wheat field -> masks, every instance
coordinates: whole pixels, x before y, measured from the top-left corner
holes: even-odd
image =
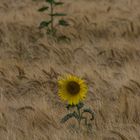
[[[140,7],[140,0],[63,0],[66,4],[58,10],[68,13],[66,18],[69,22],[71,26],[64,28],[58,28],[58,38],[52,38],[46,35],[44,30],[38,29],[39,22],[47,17],[45,13],[40,13],[36,10],[44,4],[43,0],[37,0],[34,2],[31,0],[0,0],[0,140],[140,140]],[[58,77],[66,73],[70,73],[84,78],[89,88],[88,95],[84,103],[95,111],[96,115],[92,124],[92,128],[89,132],[84,128],[79,132],[74,119],[64,124],[59,123],[61,119],[66,112],[65,103],[60,100],[57,93],[57,83]],[[67,36],[68,38],[62,39],[61,36]]]

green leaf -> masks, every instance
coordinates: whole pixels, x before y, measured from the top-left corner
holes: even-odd
[[[39,28],[41,29],[45,27],[49,27],[47,26],[52,22],[50,21],[46,22],[48,21],[42,21],[40,24]]]
[[[91,109],[84,109],[82,113],[82,114],[85,113],[90,113],[92,117],[90,120],[93,120],[95,115],[95,111],[94,113]]]
[[[56,13],[52,14],[48,14],[51,16],[66,16],[66,14],[64,13]]]
[[[46,2],[50,3],[50,4],[54,3],[54,0],[46,0]]]
[[[49,7],[45,6],[37,10],[40,12],[43,12],[47,10]]]
[[[79,118],[76,112],[71,113],[67,114],[63,119],[62,117],[61,123],[64,123],[69,120],[69,119],[75,117],[73,118],[79,119]]]
[[[59,21],[59,25],[64,26],[69,26],[68,22],[62,19],[60,20]]]
[[[55,2],[53,3],[57,6],[58,5],[63,5],[65,3],[61,2]]]

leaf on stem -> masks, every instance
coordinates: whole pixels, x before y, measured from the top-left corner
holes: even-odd
[[[95,113],[90,109],[84,109],[82,113],[82,114],[85,113],[90,113],[92,117],[90,120],[93,120],[95,115]]]
[[[54,2],[55,6],[61,5],[65,4],[62,2]]]
[[[78,120],[79,118],[76,112],[71,113],[67,114],[63,119],[62,117],[61,123],[64,123],[69,120],[69,119],[74,117],[75,118]]]
[[[51,4],[54,3],[54,0],[46,0],[46,2]]]
[[[45,27],[49,27],[47,26],[52,22],[50,21],[42,21],[40,24],[39,28],[41,29]]]
[[[68,14],[62,13],[56,13],[52,14],[48,14],[51,16],[66,16]]]
[[[47,10],[48,10],[49,7],[45,6],[37,10],[40,12],[43,12]]]
[[[59,25],[64,26],[69,26],[69,23],[66,21],[62,19],[60,20],[59,21]]]

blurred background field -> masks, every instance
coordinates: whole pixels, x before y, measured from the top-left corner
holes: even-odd
[[[66,4],[58,10],[67,13],[66,19],[70,22],[70,26],[66,28],[58,28],[57,34],[58,38],[53,39],[45,34],[45,30],[38,30],[39,23],[47,17],[45,13],[43,14],[36,11],[44,4],[44,0],[37,0],[34,2],[31,0],[0,0],[0,140],[140,140],[140,52],[140,0],[63,0]],[[58,77],[66,73],[70,73],[79,76],[85,79],[89,87],[88,95],[85,101],[86,105],[91,107],[96,113],[96,117],[92,124],[93,128],[88,133],[84,128],[81,132],[77,132],[77,128],[74,120],[68,122],[64,125],[59,123],[64,114],[66,114],[65,103],[60,100],[57,94],[57,81]],[[61,40],[61,36],[66,36],[69,38]]]

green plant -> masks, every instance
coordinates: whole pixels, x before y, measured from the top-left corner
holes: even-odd
[[[75,110],[71,113],[68,113],[67,115],[62,118],[61,123],[65,123],[67,121],[72,118],[75,118],[77,121],[79,125],[79,129],[81,125],[82,120],[83,122],[84,120],[84,124],[89,127],[91,127],[91,124],[88,120],[87,116],[84,115],[87,113],[91,115],[90,121],[94,120],[95,113],[90,109],[88,108],[89,109],[85,108],[84,107],[83,109],[84,105],[81,101],[79,104],[75,105],[70,105],[68,104],[66,108],[67,108],[67,110],[73,109]],[[76,111],[75,109],[76,107]]]
[[[42,7],[39,9],[38,10],[39,12],[43,12],[48,11],[48,13],[47,13],[49,17],[50,18],[46,20],[41,22],[39,27],[40,29],[45,28],[47,28],[47,33],[54,35],[56,32],[57,31],[54,24],[54,19],[59,17],[63,17],[67,15],[64,13],[60,13],[55,11],[55,8],[58,6],[60,6],[64,4],[63,2],[58,2],[55,0],[46,0],[44,1],[48,4],[47,5]],[[63,26],[67,26],[69,25],[67,21],[62,18],[58,21],[57,25]]]

